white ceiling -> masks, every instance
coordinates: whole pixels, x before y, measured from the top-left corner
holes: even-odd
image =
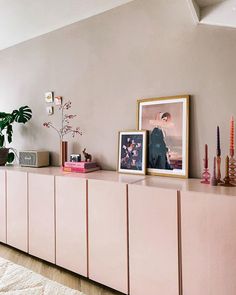
[[[236,28],[236,0],[188,0],[193,17],[195,21],[196,22],[201,24],[214,25],[219,26]]]
[[[24,41],[49,32],[81,20],[95,15],[132,1],[134,0],[0,0],[0,50]]]

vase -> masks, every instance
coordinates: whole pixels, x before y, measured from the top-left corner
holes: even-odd
[[[64,163],[67,161],[68,155],[68,142],[66,141],[61,141],[60,144],[60,164],[63,168],[64,167]]]
[[[0,166],[4,166],[7,162],[9,150],[8,148],[0,148]]]

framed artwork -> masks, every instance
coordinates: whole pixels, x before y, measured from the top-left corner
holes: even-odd
[[[44,96],[46,104],[47,103],[52,103],[54,99],[54,95],[53,92],[46,92]]]
[[[147,132],[143,130],[138,131],[119,131],[119,138],[118,161],[118,172],[125,173],[138,174],[142,175],[146,174],[146,150],[147,136]]]
[[[189,95],[182,95],[178,96],[168,97],[145,99],[137,100],[137,129],[148,130],[147,159],[147,170],[148,174],[154,175],[169,176],[187,178],[188,176],[188,158],[189,136]]]
[[[62,105],[62,96],[56,96],[54,99],[54,100],[55,105],[59,105],[58,106]]]

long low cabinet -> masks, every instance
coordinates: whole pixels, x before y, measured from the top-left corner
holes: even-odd
[[[236,188],[215,188],[200,184],[198,180],[184,180],[145,176],[124,175],[114,172],[102,171],[86,174],[63,173],[59,168],[50,168],[30,169],[14,167],[1,167],[0,172],[0,241],[25,252],[126,294],[137,295],[197,295],[201,294],[208,295],[236,295],[236,235]]]

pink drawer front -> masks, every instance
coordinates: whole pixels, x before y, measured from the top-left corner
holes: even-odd
[[[106,181],[88,180],[88,219],[89,241],[89,278],[126,294],[128,293],[128,262],[127,258],[128,254],[127,235],[127,199],[126,184]]]
[[[28,252],[28,200],[27,177],[27,172],[11,171],[7,171],[7,232],[7,244],[12,246],[23,251]]]
[[[178,272],[178,238],[177,191],[148,187],[137,185],[129,185],[128,193],[129,197],[129,240],[130,274],[130,295],[142,295],[146,294],[151,295],[179,295]]]
[[[78,179],[73,177],[57,176],[56,179],[56,264],[84,276],[87,276],[87,245],[86,202],[86,179]]]
[[[29,185],[29,253],[35,256],[48,261],[55,264],[55,214],[54,185],[54,177],[50,175],[37,174],[29,173],[28,177]]]
[[[0,173],[0,226],[0,242],[6,243],[6,176],[5,171],[1,170]]]

